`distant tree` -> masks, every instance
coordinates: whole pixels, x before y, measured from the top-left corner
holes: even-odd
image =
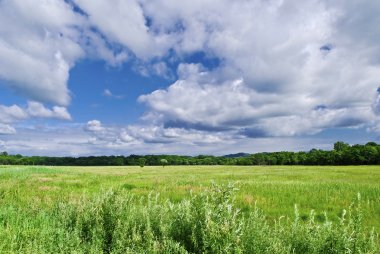
[[[99,156],[77,157],[57,157],[35,156],[10,155],[6,152],[0,152],[0,164],[19,165],[25,164],[30,165],[54,165],[61,166],[65,165],[70,166],[95,166],[124,165],[138,165],[143,168],[146,165],[162,165],[163,167],[167,165],[380,165],[380,145],[373,142],[369,142],[364,145],[352,145],[339,141],[334,144],[334,149],[330,151],[312,149],[308,152],[270,152],[258,153],[248,156],[233,158],[222,156],[199,155],[194,157],[190,156],[168,155],[147,155],[143,156],[139,155],[119,156]]]
[[[345,143],[341,141],[339,141],[335,143],[334,146],[334,150],[338,151],[342,151],[347,149],[350,148],[349,144]]]
[[[373,142],[369,142],[364,145],[366,146],[372,146],[376,147],[377,145],[377,143]]]
[[[123,166],[124,164],[124,159],[121,157],[115,157],[117,158],[113,158],[112,164],[116,166]]]
[[[165,159],[161,159],[160,162],[163,167],[168,164],[168,161]]]
[[[145,166],[146,160],[145,158],[139,158],[138,162],[139,160],[139,166],[143,168]]]

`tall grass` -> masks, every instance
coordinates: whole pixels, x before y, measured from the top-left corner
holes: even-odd
[[[316,223],[313,210],[307,220],[301,219],[296,206],[293,218],[280,218],[274,221],[268,221],[263,212],[255,206],[250,214],[241,213],[235,204],[234,186],[215,187],[198,194],[193,194],[177,203],[162,199],[157,195],[137,197],[125,190],[110,190],[92,198],[84,197],[76,202],[57,202],[52,207],[41,210],[4,205],[0,207],[0,253],[379,253],[377,235],[363,228],[360,195],[354,204],[344,211],[338,223],[333,223],[326,217],[323,223]]]

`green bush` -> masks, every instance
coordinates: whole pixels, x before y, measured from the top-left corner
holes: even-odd
[[[255,207],[251,214],[243,214],[235,207],[233,186],[220,187],[216,186],[211,190],[195,195],[178,203],[171,202],[152,195],[142,198],[137,198],[125,190],[114,191],[110,190],[101,195],[90,199],[84,197],[77,203],[61,202],[46,210],[27,210],[4,205],[0,209],[0,253],[379,253],[377,237],[373,231],[368,235],[362,227],[362,215],[359,197],[357,202],[344,211],[339,223],[331,223],[326,215],[323,223],[316,222],[313,210],[306,221],[301,220],[296,207],[294,219],[281,218],[273,222],[267,220],[261,210]]]

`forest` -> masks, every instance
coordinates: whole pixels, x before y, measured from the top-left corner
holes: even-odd
[[[311,149],[310,151],[290,152],[291,151],[271,152],[266,152],[251,154],[242,154],[219,156],[204,155],[192,156],[170,155],[140,155],[118,156],[99,156],[77,157],[58,157],[36,156],[24,156],[19,154],[13,155],[4,152],[0,153],[0,164],[7,165],[43,165],[66,166],[114,166],[137,165],[142,167],[146,166],[169,165],[380,165],[380,145],[374,142],[369,142],[364,145],[355,144],[351,145],[340,141],[335,143],[332,150]]]

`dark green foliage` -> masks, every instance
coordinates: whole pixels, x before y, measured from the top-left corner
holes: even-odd
[[[80,157],[76,158],[70,157],[42,157],[36,156],[28,157],[24,157],[20,155],[8,155],[6,152],[0,153],[0,164],[19,165],[44,165],[71,166],[75,165],[80,166],[107,166],[138,165],[142,167],[146,165],[220,165],[380,165],[380,146],[373,142],[369,142],[365,145],[355,145],[351,146],[343,142],[336,142],[332,151],[313,149],[308,152],[286,152],[258,153],[241,157],[221,156],[215,156],[201,155],[193,157],[188,156],[168,155],[149,155],[141,156],[137,155],[123,156],[100,156]]]
[[[101,195],[90,199],[85,198],[75,203],[62,202],[44,210],[34,210],[2,206],[0,210],[0,253],[7,253],[303,253],[377,253],[379,248],[375,233],[366,234],[362,227],[362,215],[359,198],[355,205],[351,205],[347,212],[344,211],[339,223],[331,223],[327,217],[323,223],[315,223],[313,210],[307,220],[302,222],[296,207],[294,219],[280,218],[273,223],[267,221],[264,214],[256,206],[251,214],[243,214],[235,207],[233,186],[222,187],[215,186],[212,190],[203,192],[177,203],[161,200],[158,195],[138,198],[125,191],[108,191]]]
[[[161,159],[160,162],[161,163],[163,167],[168,164],[168,161],[165,159]]]
[[[146,162],[146,159],[142,157],[140,158],[139,159],[139,165],[140,167],[144,167]]]

